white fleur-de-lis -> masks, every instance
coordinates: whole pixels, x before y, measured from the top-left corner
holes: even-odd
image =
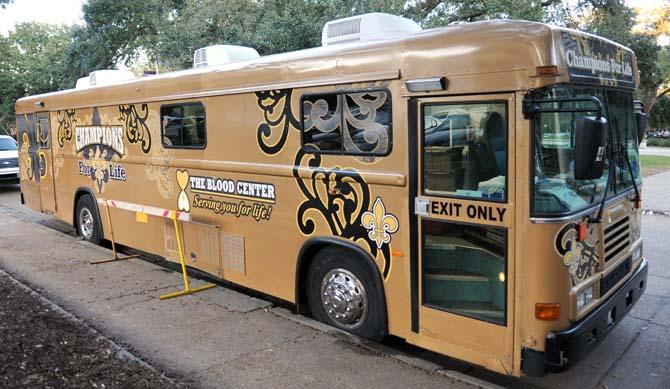
[[[399,225],[397,218],[391,214],[386,214],[385,207],[380,197],[377,197],[372,209],[372,211],[367,211],[363,213],[361,220],[363,227],[367,229],[369,238],[374,241],[380,250],[384,243],[389,243],[391,239],[391,234],[395,233],[398,229]]]

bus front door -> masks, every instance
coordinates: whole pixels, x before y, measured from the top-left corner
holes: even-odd
[[[35,115],[35,132],[37,137],[38,149],[36,157],[39,177],[40,197],[42,212],[52,214],[56,212],[55,191],[53,168],[53,160],[49,113],[39,113]]]
[[[418,334],[418,342],[431,349],[505,373],[513,369],[513,263],[514,253],[512,229],[514,220],[513,204],[514,182],[514,132],[508,130],[514,127],[514,94],[416,99],[411,104],[416,115],[417,143],[417,154],[414,205],[413,228],[414,234],[412,331]]]

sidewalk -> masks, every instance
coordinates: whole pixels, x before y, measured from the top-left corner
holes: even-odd
[[[337,386],[350,388],[469,387],[440,374],[433,374],[404,364],[384,354],[378,354],[338,336],[302,325],[289,319],[292,315],[283,308],[273,308],[270,303],[220,287],[193,295],[162,301],[158,299],[159,295],[181,288],[181,275],[140,259],[135,259],[91,266],[88,261],[109,257],[110,252],[43,226],[11,216],[16,211],[0,206],[0,268],[35,289],[45,291],[51,299],[84,322],[118,343],[159,371],[170,373],[199,387],[303,387],[316,388]]]
[[[643,179],[642,196],[642,207],[644,210],[664,213],[670,213],[670,170],[647,177]]]

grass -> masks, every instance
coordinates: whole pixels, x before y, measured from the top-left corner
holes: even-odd
[[[670,170],[670,157],[662,156],[642,155],[640,156],[641,160],[642,172],[643,177],[648,176],[659,173],[663,171]]]

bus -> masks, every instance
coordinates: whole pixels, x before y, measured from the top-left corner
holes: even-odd
[[[16,102],[22,204],[72,224],[83,239],[95,243],[113,238],[118,243],[178,262],[176,237],[183,241],[187,265],[222,281],[272,296],[333,327],[377,341],[391,335],[414,345],[510,376],[540,375],[568,369],[611,332],[644,293],[648,269],[641,242],[641,182],[638,146],[645,124],[643,109],[635,109],[634,93],[639,77],[634,52],[614,42],[578,31],[533,22],[495,20],[424,30],[408,19],[386,14],[367,14],[326,23],[320,47],[261,57],[251,48],[220,45],[195,51],[196,68],[162,74],[107,82],[101,73],[73,89],[22,98]],[[145,211],[150,207],[187,215],[177,235],[173,221]]]

